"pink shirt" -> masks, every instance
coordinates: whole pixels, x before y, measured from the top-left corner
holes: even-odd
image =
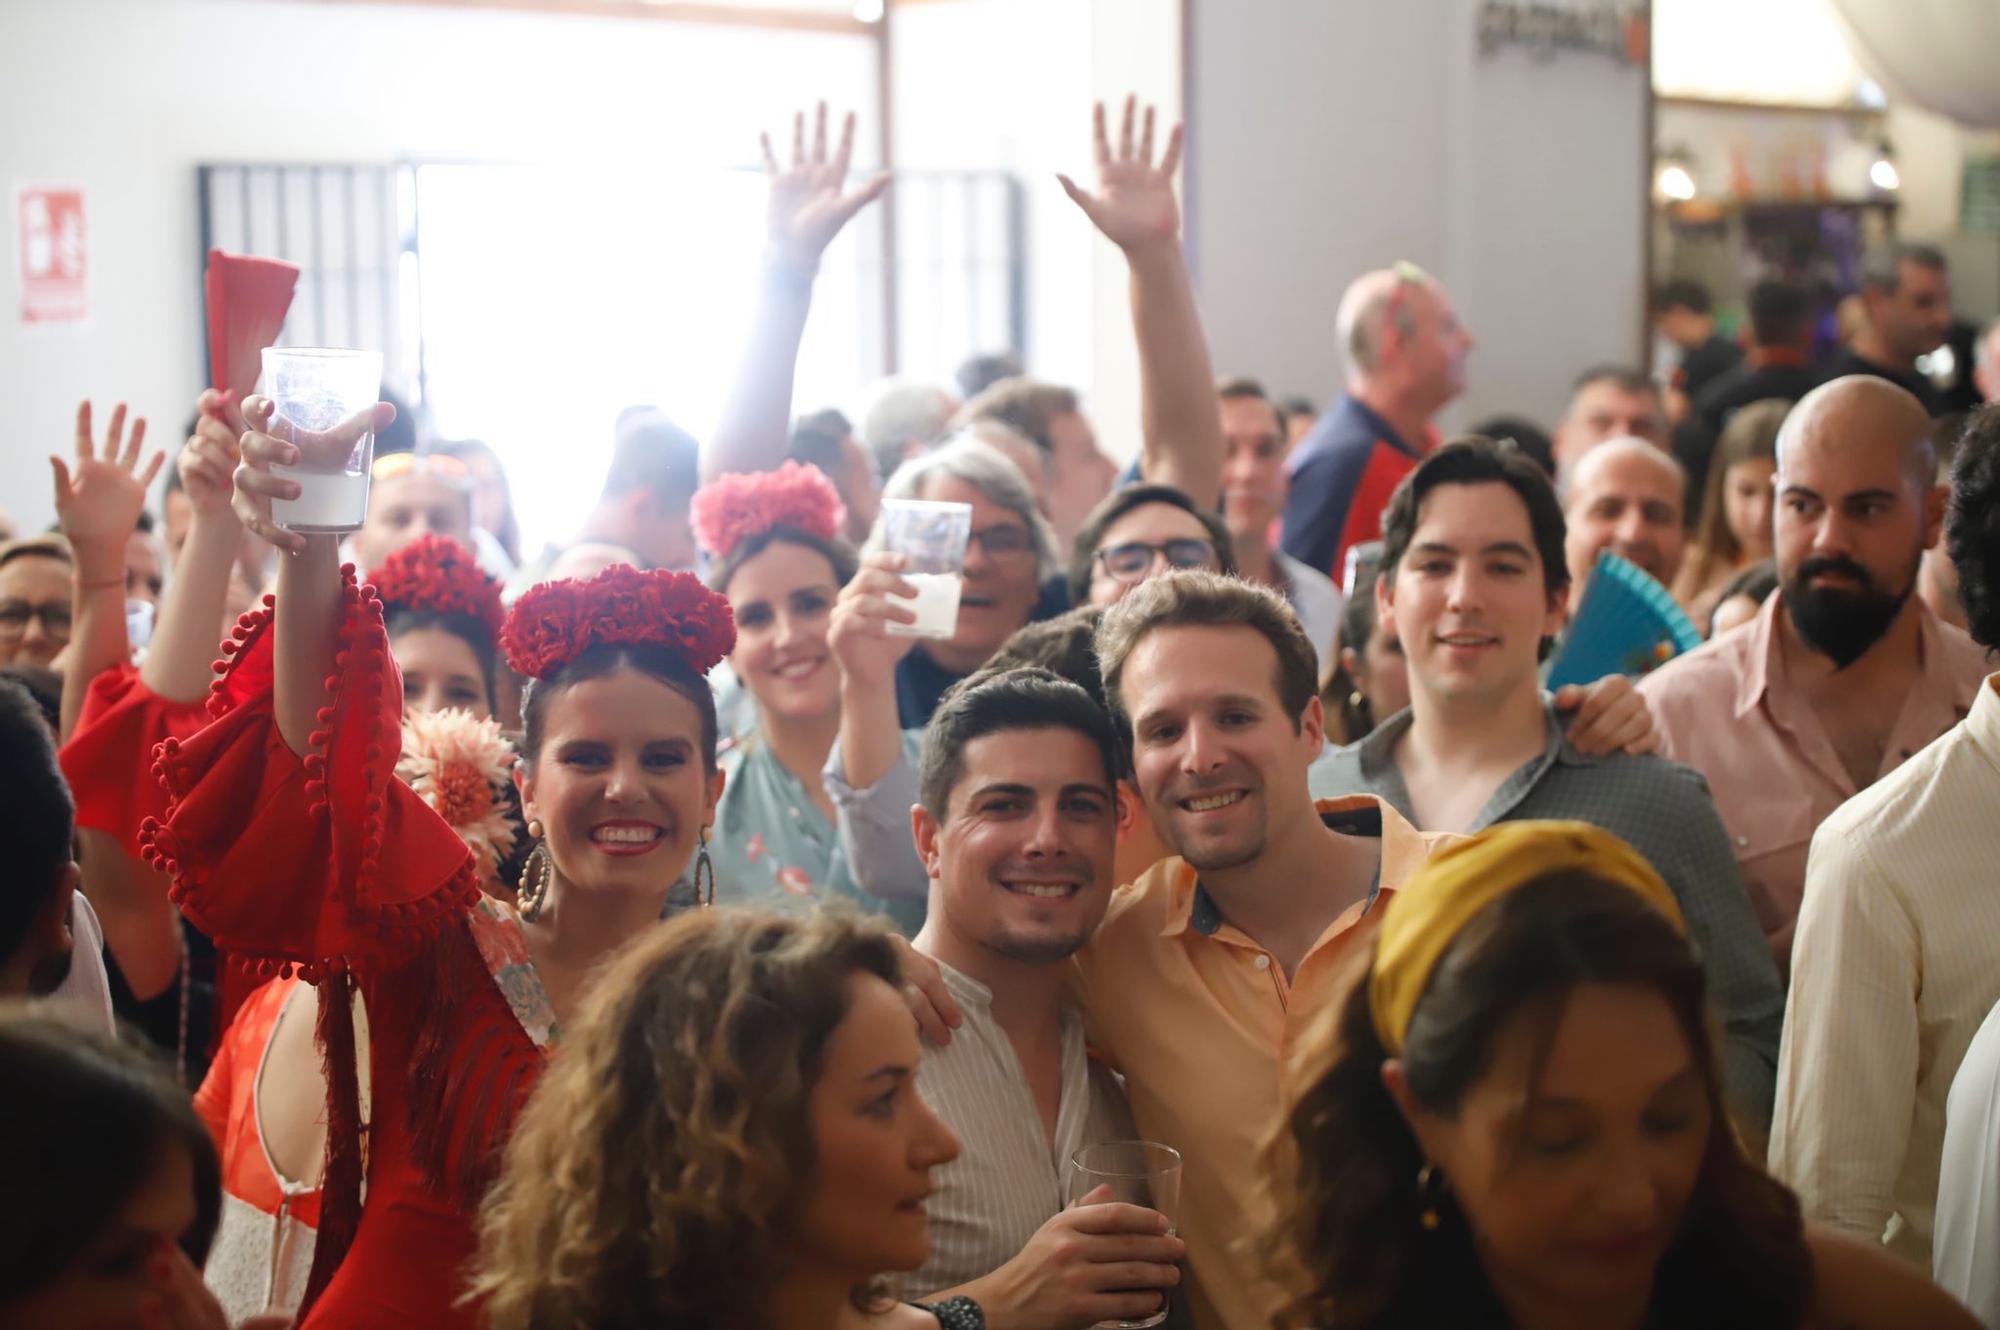
[[[1813,709],[1788,689],[1777,652],[1782,595],[1772,594],[1755,620],[1662,667],[1640,683],[1660,727],[1666,756],[1695,768],[1706,778],[1738,859],[1747,891],[1782,972],[1787,971],[1792,937],[1804,888],[1807,853],[1814,831],[1829,814],[1859,792]],[[1887,775],[1966,716],[1988,669],[1983,649],[1958,629],[1939,620],[1919,603],[1922,683],[1903,698],[1875,779]]]

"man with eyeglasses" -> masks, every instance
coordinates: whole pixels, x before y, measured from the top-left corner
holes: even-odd
[[[49,668],[70,640],[73,585],[73,567],[66,542],[58,535],[17,540],[0,546],[0,666],[21,665]]]
[[[1287,554],[1335,579],[1344,571],[1346,551],[1355,543],[1379,538],[1381,514],[1392,492],[1434,443],[1433,416],[1465,389],[1465,360],[1475,344],[1470,331],[1459,321],[1441,284],[1414,264],[1399,261],[1393,268],[1364,273],[1344,293],[1337,316],[1337,336],[1347,358],[1347,390],[1290,455],[1290,490],[1284,512],[1282,547]]]
[[[1106,608],[1147,578],[1169,571],[1198,570],[1235,574],[1236,568],[1229,532],[1216,516],[1201,512],[1183,492],[1167,485],[1136,484],[1114,491],[1085,518],[1077,537],[1067,578],[1072,601]]]

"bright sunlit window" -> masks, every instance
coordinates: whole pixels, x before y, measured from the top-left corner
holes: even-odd
[[[656,404],[697,437],[706,437],[717,421],[748,331],[763,245],[764,180],[756,172],[707,169],[645,173],[591,167],[426,165],[415,170],[419,292],[426,396],[440,437],[484,439],[506,460],[526,550],[565,537],[601,487],[617,412],[632,404]],[[865,214],[828,250],[818,282],[794,399],[795,414],[838,402],[881,372],[879,231]]]

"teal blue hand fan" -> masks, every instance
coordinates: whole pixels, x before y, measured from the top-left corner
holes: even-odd
[[[1615,673],[1637,678],[1701,644],[1702,637],[1665,587],[1635,564],[1614,553],[1602,553],[1593,570],[1578,609],[1544,670],[1544,685],[1552,690],[1570,684],[1586,684]]]

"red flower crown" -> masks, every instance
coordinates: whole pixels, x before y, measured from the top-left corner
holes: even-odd
[[[425,534],[398,549],[370,574],[369,580],[385,606],[466,615],[483,625],[491,639],[498,639],[505,616],[499,582],[479,567],[472,552],[457,542],[434,534]]]
[[[691,574],[657,570],[644,572],[619,563],[589,578],[540,583],[523,592],[506,618],[500,640],[510,666],[520,674],[543,680],[595,644],[651,643],[671,649],[697,674],[706,674],[734,648],[736,630],[728,602]]]
[[[728,474],[696,491],[690,503],[691,527],[701,548],[713,559],[726,560],[743,542],[783,524],[829,542],[839,536],[846,512],[834,484],[816,467],[789,460],[773,471]]]

